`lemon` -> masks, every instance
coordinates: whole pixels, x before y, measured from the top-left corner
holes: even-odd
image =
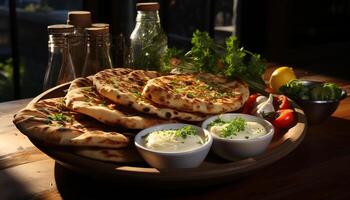
[[[296,76],[292,68],[291,67],[283,66],[274,70],[269,81],[271,89],[272,87],[273,92],[277,93],[280,87],[284,85],[291,80],[296,79]]]

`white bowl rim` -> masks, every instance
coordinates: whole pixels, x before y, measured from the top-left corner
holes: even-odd
[[[213,139],[212,135],[208,132],[204,131],[201,127],[195,125],[183,123],[168,123],[164,124],[161,124],[152,126],[142,130],[138,133],[135,136],[134,141],[134,145],[138,148],[142,149],[146,151],[158,154],[167,155],[174,155],[172,156],[178,155],[182,155],[195,153],[200,151],[205,148],[209,145],[209,149],[211,145],[213,140]],[[183,127],[188,125],[194,127],[203,131],[203,134],[208,138],[206,142],[202,145],[196,148],[190,150],[175,152],[159,151],[147,148],[141,144],[142,139],[142,135],[143,136],[152,132],[154,132],[149,130],[156,128],[156,127],[169,126],[179,126]],[[163,130],[169,130],[169,128],[165,129],[160,129]]]
[[[206,119],[202,124],[202,128],[210,133],[214,139],[218,140],[234,142],[249,142],[260,141],[266,139],[270,137],[274,134],[274,126],[268,121],[262,118],[252,115],[245,114],[241,113],[225,113],[213,116],[212,116]],[[228,116],[233,118],[234,117],[243,117],[243,118],[247,117],[251,117],[257,119],[258,121],[262,121],[267,124],[271,128],[266,134],[255,138],[249,139],[235,139],[223,138],[213,133],[207,129],[208,128],[203,125],[207,124],[206,125],[210,124],[207,122],[210,122],[220,117],[221,116]]]

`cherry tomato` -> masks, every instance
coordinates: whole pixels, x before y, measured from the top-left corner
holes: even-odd
[[[247,114],[251,114],[252,110],[253,110],[254,106],[256,100],[259,95],[257,94],[254,94],[250,95],[248,99],[245,103],[243,107],[242,113]]]
[[[275,97],[274,100],[274,107],[277,109],[275,110],[286,109],[290,109],[291,107],[290,103],[288,99],[285,95],[279,95]]]
[[[275,117],[272,121],[272,123],[275,127],[280,128],[287,128],[293,125],[295,119],[294,112],[292,109],[283,109],[276,111],[275,116]]]

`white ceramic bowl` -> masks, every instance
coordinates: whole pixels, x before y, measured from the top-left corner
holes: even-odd
[[[208,132],[206,132],[200,127],[188,124],[176,123],[171,124],[165,124],[153,126],[143,130],[136,135],[134,143],[137,149],[146,162],[153,167],[159,169],[168,169],[191,168],[198,167],[203,161],[207,155],[211,147],[213,140],[211,134]],[[147,148],[144,144],[144,140],[142,137],[146,135],[155,131],[174,129],[179,129],[188,125],[194,127],[198,130],[198,134],[202,134],[206,139],[204,144],[197,148],[188,151],[174,152],[169,152],[159,151]]]
[[[232,119],[236,117],[241,117],[248,121],[258,122],[264,126],[268,134],[255,138],[251,139],[228,139],[220,137],[213,133],[209,133],[213,136],[213,142],[212,149],[216,154],[225,159],[230,160],[235,160],[249,157],[256,156],[263,153],[267,148],[272,139],[274,133],[274,129],[273,125],[269,122],[261,118],[254,116],[245,114],[231,113],[227,113],[225,114],[217,115],[209,118],[202,123],[202,127],[206,132],[210,132],[207,130],[209,123],[220,117],[222,119],[226,121]]]

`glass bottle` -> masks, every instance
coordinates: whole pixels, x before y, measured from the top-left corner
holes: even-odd
[[[105,23],[95,23],[91,24],[91,27],[98,28],[107,28],[109,31],[109,24]],[[109,48],[110,48],[111,44],[111,41],[112,39],[110,35],[108,36],[108,40],[106,40],[106,42]]]
[[[73,33],[74,29],[73,25],[60,24],[56,25],[52,25],[48,26],[49,41],[48,42],[49,58],[45,76],[44,80],[43,89],[46,90],[52,87],[72,80],[76,77],[74,68],[70,54],[69,49],[69,36]]]
[[[160,24],[160,20],[158,12],[159,8],[160,8],[159,3],[155,2],[150,3],[140,3],[136,4],[137,12],[136,25],[130,37],[130,53],[131,63],[135,68],[139,68],[153,70],[157,70],[160,66],[161,58],[164,54],[167,48],[167,37],[162,28]]]
[[[126,54],[127,48],[125,42],[125,38],[123,34],[121,33],[116,37],[114,37],[110,34],[108,42],[108,46],[110,50],[111,59],[112,63],[112,66],[117,67],[128,67],[127,63],[126,62],[126,58],[127,52]],[[94,23],[90,26],[93,27],[104,28],[108,28],[110,27],[108,23]]]
[[[106,46],[104,47],[108,48],[108,50],[110,53],[111,55],[111,41],[112,39],[110,34],[109,33],[109,27],[110,27],[108,23],[95,23],[91,24],[91,27],[98,28],[104,28],[108,29],[108,34],[107,32],[105,36],[107,37],[105,38]]]
[[[68,14],[67,24],[73,25],[74,27],[74,34],[71,36],[70,41],[70,51],[77,77],[79,77],[82,75],[82,71],[86,55],[86,46],[87,48],[86,33],[85,28],[90,27],[92,22],[91,21],[91,13],[88,11],[69,11]]]
[[[112,68],[112,65],[110,55],[110,50],[107,42],[109,39],[109,29],[107,28],[96,28],[92,27],[90,28],[86,28],[87,34],[87,51],[83,69],[82,76],[85,77],[96,73],[104,69]]]

